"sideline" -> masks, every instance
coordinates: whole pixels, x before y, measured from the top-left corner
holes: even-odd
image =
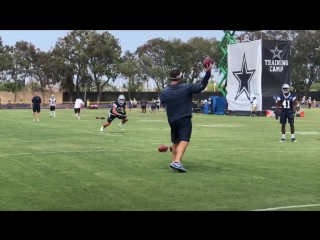
[[[313,207],[320,206],[320,204],[306,204],[308,205],[303,205],[287,206],[280,207],[268,208],[264,209],[250,210],[253,211],[271,211],[278,210],[289,209],[300,208],[304,208]]]

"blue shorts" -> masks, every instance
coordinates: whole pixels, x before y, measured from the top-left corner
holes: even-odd
[[[280,124],[285,124],[287,123],[292,124],[294,123],[294,119],[291,115],[293,114],[289,112],[281,112],[280,115]]]
[[[190,142],[190,140],[192,132],[192,124],[191,117],[186,117],[181,119],[180,119],[170,124],[171,132],[171,140],[173,144],[179,143],[181,141]]]

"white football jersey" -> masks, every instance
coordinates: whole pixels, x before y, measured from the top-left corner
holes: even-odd
[[[52,99],[51,97],[49,100],[49,105],[52,106],[56,106],[56,99],[54,98]]]
[[[255,98],[252,103],[252,106],[257,106],[257,100]]]
[[[76,109],[80,108],[83,104],[84,106],[84,102],[80,99],[76,99],[74,107]]]

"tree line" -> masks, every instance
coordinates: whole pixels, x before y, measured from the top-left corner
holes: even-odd
[[[13,46],[4,45],[0,37],[0,78],[2,90],[15,92],[28,89],[39,91],[45,91],[48,87],[59,84],[62,91],[70,93],[84,91],[98,91],[98,102],[102,91],[107,89],[113,91],[111,83],[118,78],[127,79],[123,87],[129,92],[142,91],[146,83],[152,79],[155,83],[158,92],[167,84],[169,72],[175,67],[184,71],[186,82],[192,82],[198,79],[202,71],[202,60],[208,56],[218,59],[222,56],[219,47],[219,40],[211,38],[194,37],[185,42],[180,39],[174,39],[166,40],[159,38],[149,40],[133,52],[127,51],[123,52],[118,39],[107,31],[87,30],[73,30],[64,37],[59,39],[50,51],[42,51],[32,44],[25,41],[19,41]],[[31,79],[26,85],[26,79]]]
[[[53,85],[60,84],[60,90],[70,93],[84,91],[98,91],[98,102],[102,91],[116,91],[115,87],[110,84],[118,78],[127,79],[123,87],[129,92],[143,91],[146,82],[152,79],[155,83],[158,93],[167,84],[169,72],[174,68],[179,68],[184,74],[184,81],[190,83],[198,80],[202,71],[202,61],[205,57],[209,56],[219,62],[222,56],[219,46],[219,40],[214,38],[193,37],[186,41],[176,38],[167,40],[160,38],[151,39],[139,47],[133,52],[122,50],[119,40],[107,31],[87,30],[73,30],[64,37],[58,39],[53,47],[48,51],[42,51],[33,44],[22,40],[17,42],[14,46],[4,45],[0,36],[0,89],[15,92],[29,89],[33,91],[45,91]],[[308,93],[312,86],[316,87],[320,77],[320,35],[318,30],[270,30],[266,31],[242,33],[248,35],[253,40],[264,38],[268,39],[291,40],[291,73],[292,85],[295,91]],[[29,82],[25,84],[27,78]],[[210,90],[214,90],[211,85]]]

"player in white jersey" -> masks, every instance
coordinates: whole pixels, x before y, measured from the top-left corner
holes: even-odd
[[[303,96],[301,103],[301,107],[303,107],[305,103],[305,96]]]
[[[74,110],[76,119],[78,119],[79,121],[80,117],[80,110],[81,106],[84,106],[84,102],[79,98],[81,97],[77,97],[76,102],[75,100]]]
[[[50,113],[50,117],[56,117],[55,112],[56,102],[56,98],[55,100],[54,95],[51,95],[51,98],[49,100]]]
[[[253,97],[253,101],[251,102],[252,106],[251,117],[255,117],[256,115],[257,106],[257,102],[256,97]]]
[[[309,110],[311,107],[312,101],[310,96],[307,101],[308,105]]]

